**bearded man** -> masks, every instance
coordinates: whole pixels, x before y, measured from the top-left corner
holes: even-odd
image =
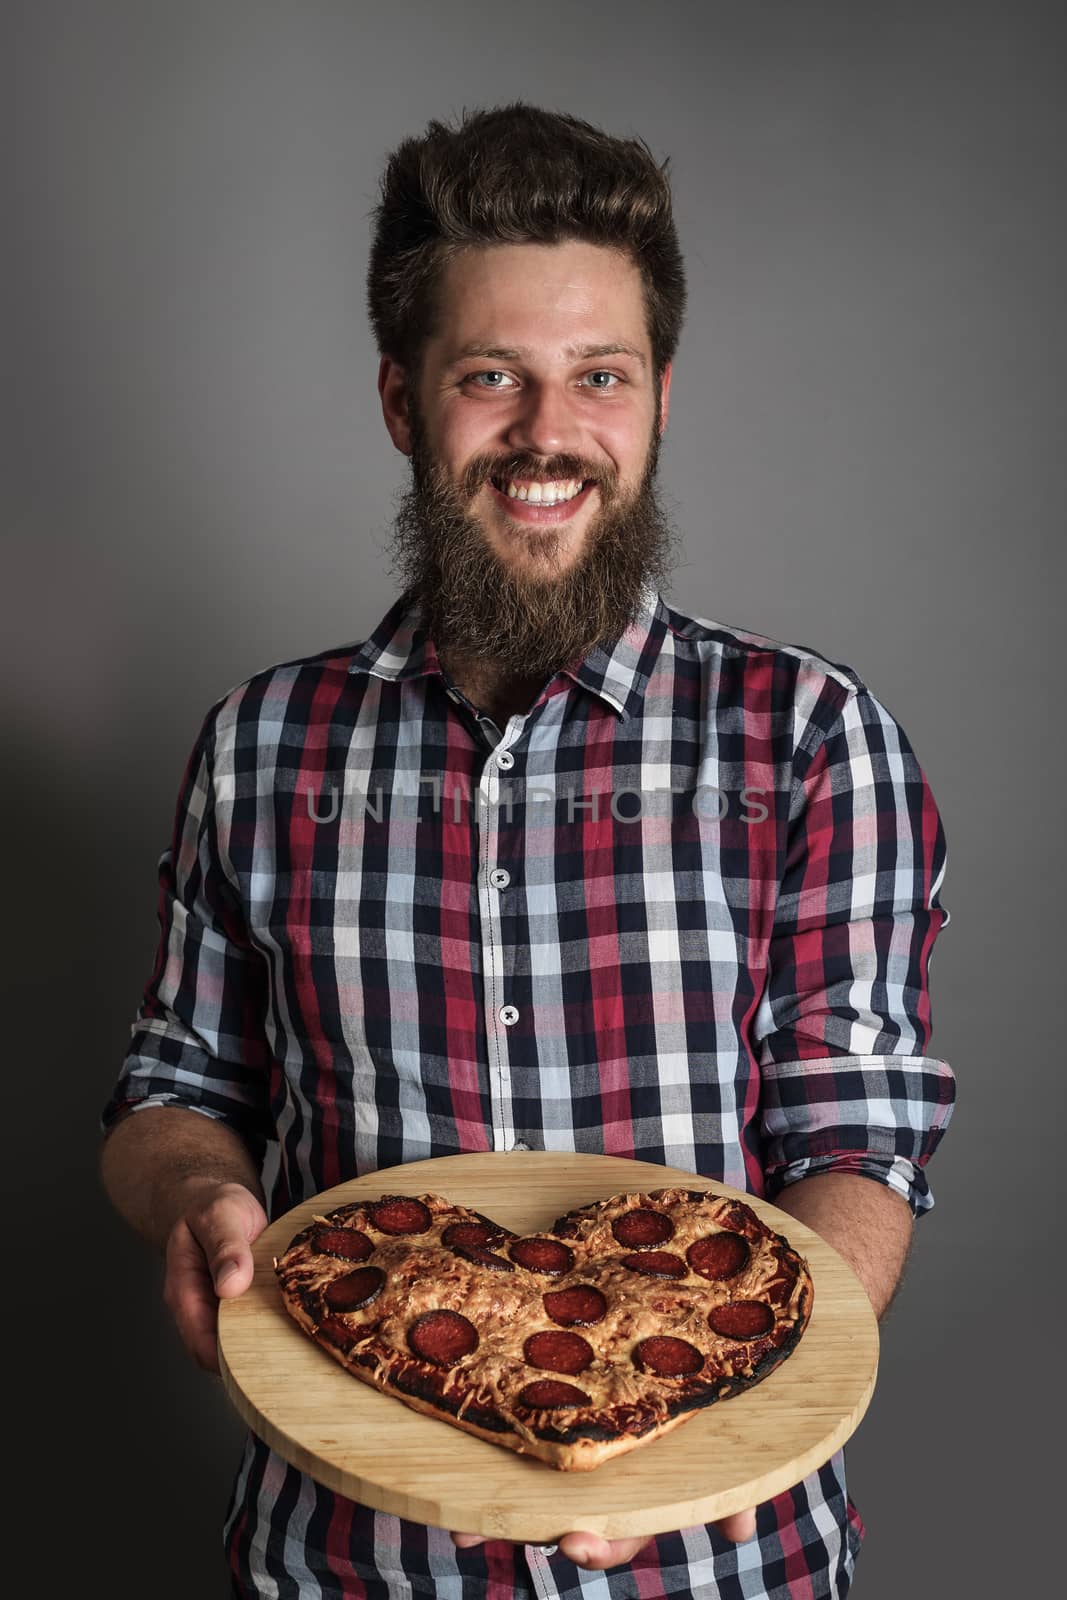
[[[413,471],[397,520],[395,556],[404,592],[368,639],[258,672],[209,709],[185,774],[171,845],[160,860],[162,943],[104,1119],[103,1182],[122,1216],[166,1253],[166,1299],[192,1357],[216,1371],[217,1300],[241,1294],[252,1278],[251,1243],[272,1216],[348,1178],[403,1162],[469,1151],[580,1150],[664,1162],[768,1198],[825,1237],[853,1266],[881,1317],[902,1273],[915,1219],[933,1205],[924,1170],[950,1117],[953,1073],[929,1055],[928,956],[941,925],[945,842],[935,804],[903,731],[853,671],[801,648],[685,614],[662,598],[674,540],[655,485],[686,291],[667,178],[642,141],[614,139],[580,120],[519,104],[475,114],[402,143],[385,168],[368,284],[385,428]],[[607,1541],[577,1529],[550,1547],[516,1546],[404,1522],[340,1499],[251,1436],[237,1475],[224,1533],[234,1595],[635,1596],[844,1596],[864,1530],[846,1490],[842,1452],[787,1493],[722,1522],[647,1539]],[[385,781],[385,809],[368,816],[365,795]]]

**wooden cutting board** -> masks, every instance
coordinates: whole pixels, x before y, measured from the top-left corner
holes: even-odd
[[[247,1424],[286,1460],[342,1496],[423,1524],[521,1542],[548,1543],[575,1529],[615,1538],[673,1531],[755,1506],[787,1489],[824,1463],[857,1428],[874,1390],[878,1353],[877,1323],[865,1290],[844,1260],[811,1230],[765,1201],[677,1169],[596,1154],[515,1151],[445,1157],[376,1171],[317,1195],[272,1223],[254,1244],[255,1279],[243,1296],[220,1303],[219,1362],[226,1392]],[[756,1388],[701,1410],[673,1432],[585,1473],[565,1473],[469,1435],[443,1421],[425,1416],[354,1378],[306,1336],[284,1310],[272,1264],[297,1232],[320,1213],[386,1193],[435,1193],[483,1213],[519,1234],[543,1231],[563,1212],[623,1192],[645,1192],[675,1184],[740,1198],[807,1258],[815,1285],[812,1319],[793,1354]]]

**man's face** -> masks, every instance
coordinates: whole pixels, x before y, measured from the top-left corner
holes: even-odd
[[[416,393],[395,363],[383,359],[379,385],[391,437],[412,459],[413,484],[398,514],[395,564],[419,594],[434,643],[452,662],[480,660],[507,674],[548,674],[622,632],[631,619],[641,585],[664,577],[671,538],[653,489],[660,434],[666,421],[671,371],[655,383],[639,271],[625,256],[601,247],[571,241],[560,245],[491,246],[473,249],[448,263],[440,289],[438,330],[426,346]]]

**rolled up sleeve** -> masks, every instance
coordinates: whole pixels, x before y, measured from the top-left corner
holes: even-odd
[[[955,1096],[955,1078],[949,1065],[927,1053],[932,1029],[928,979],[933,943],[950,918],[938,899],[946,867],[945,834],[932,793],[902,728],[863,687],[850,693],[824,733],[813,731],[810,751],[800,751],[795,769],[787,853],[769,953],[767,984],[753,1025],[761,1077],[761,1127],[768,1198],[796,1180],[826,1172],[856,1173],[885,1184],[903,1195],[916,1218],[935,1203],[924,1171],[949,1122]]]
[[[211,757],[216,706],[208,714],[188,762],[179,797],[171,843],[158,860],[160,938],[154,968],[143,992],[117,1082],[100,1118],[105,1132],[126,1116],[152,1105],[176,1105],[229,1123],[260,1162],[271,1133],[269,1114],[270,1052],[265,1033],[268,981],[264,957],[250,942],[237,894],[225,874],[220,857]]]

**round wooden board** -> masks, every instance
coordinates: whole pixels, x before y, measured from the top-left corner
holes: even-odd
[[[450,1156],[376,1171],[315,1196],[273,1222],[254,1244],[255,1270],[252,1286],[237,1299],[220,1302],[219,1363],[227,1393],[248,1426],[289,1462],[340,1495],[415,1522],[517,1542],[548,1543],[575,1529],[614,1538],[673,1531],[755,1506],[794,1485],[825,1462],[857,1428],[874,1390],[878,1353],[877,1321],[860,1281],[836,1251],[798,1221],[757,1197],[674,1168],[595,1154],[516,1152]],[[357,1380],[307,1337],[283,1307],[272,1262],[314,1215],[386,1193],[434,1193],[479,1211],[520,1234],[544,1230],[563,1212],[621,1192],[642,1192],[676,1184],[740,1198],[807,1258],[816,1288],[811,1321],[793,1354],[754,1389],[700,1410],[671,1432],[587,1472],[567,1473],[471,1436]]]

